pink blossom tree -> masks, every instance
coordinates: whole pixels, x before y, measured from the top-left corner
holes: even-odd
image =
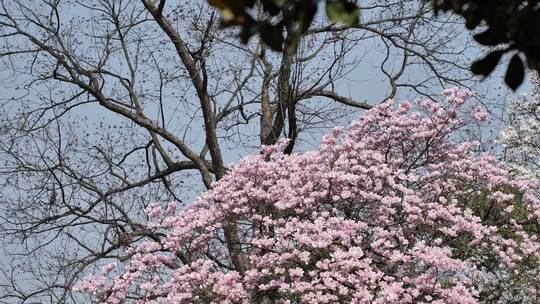
[[[153,203],[146,211],[149,217],[148,227],[162,238],[142,242],[126,251],[119,264],[105,265],[100,274],[88,277],[78,285],[78,290],[90,294],[97,302],[114,303],[519,303],[538,303],[540,286],[540,252],[539,229],[540,207],[534,181],[512,176],[493,156],[474,153],[474,143],[458,143],[453,138],[454,132],[474,119],[484,119],[482,113],[464,114],[469,91],[446,90],[448,104],[446,108],[430,100],[395,105],[390,101],[381,104],[350,124],[346,133],[339,127],[325,136],[318,151],[289,155],[282,152],[283,145],[263,147],[261,155],[247,157],[232,167],[226,176],[194,202],[177,211],[174,202],[163,208]],[[232,243],[230,235],[237,236]]]

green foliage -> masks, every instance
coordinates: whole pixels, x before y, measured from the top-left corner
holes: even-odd
[[[510,187],[503,187],[499,189],[493,189],[490,193],[497,190],[503,193],[515,195],[512,200],[504,202],[498,202],[490,197],[489,193],[485,192],[472,196],[470,202],[469,206],[475,214],[481,218],[484,225],[496,227],[501,235],[508,239],[512,239],[519,243],[524,241],[522,236],[516,233],[513,227],[513,223],[519,223],[524,229],[528,236],[537,238],[540,237],[540,224],[535,220],[530,218],[531,211],[531,206],[524,201],[522,193],[518,190]],[[511,303],[532,303],[533,300],[522,294],[522,286],[530,286],[535,289],[538,283],[531,277],[529,269],[536,269],[540,266],[537,261],[530,255],[523,255],[524,259],[513,267],[511,272],[500,268],[500,262],[495,259],[487,253],[478,255],[483,256],[483,260],[477,264],[481,270],[499,274],[499,278],[488,278],[485,285],[480,294],[480,298],[486,301],[486,303],[500,303],[503,295],[516,300]],[[460,242],[462,246],[456,246],[457,251],[453,253],[459,256],[467,250],[460,251],[459,248],[466,248],[471,244],[461,237],[455,242]],[[509,206],[514,206],[511,212],[503,211]]]
[[[487,76],[494,70],[503,54],[507,53],[514,54],[508,66],[505,78],[506,84],[514,90],[518,88],[524,79],[525,70],[523,61],[524,57],[529,69],[540,71],[540,0],[431,0],[435,13],[451,11],[465,18],[466,25],[469,30],[479,29],[483,31],[474,35],[474,39],[482,45],[497,48],[482,59],[475,62],[471,68],[472,72],[479,75]]]
[[[335,23],[339,23],[350,26],[357,24],[360,16],[360,9],[353,3],[348,1],[328,0],[326,6],[326,12],[327,16],[331,21]]]
[[[475,74],[488,77],[495,68],[504,54],[512,54],[505,76],[505,83],[515,91],[523,82],[525,71],[524,58],[529,69],[540,72],[540,0],[422,0],[431,2],[435,13],[451,11],[465,18],[466,25],[469,30],[480,29],[480,33],[473,36],[479,44],[495,48],[488,55],[472,64],[471,71]],[[295,48],[300,37],[307,32],[318,10],[321,0],[208,0],[209,4],[219,9],[222,14],[222,25],[225,27],[240,26],[240,40],[246,44],[252,36],[258,35],[267,46],[276,51],[282,51],[285,45]],[[360,14],[360,9],[354,0],[324,0],[326,15],[330,22],[350,26],[358,25]]]
[[[305,34],[311,25],[318,10],[319,0],[295,0],[291,1],[283,0],[208,0],[209,4],[219,9],[222,14],[222,26],[227,27],[239,26],[241,30],[239,35],[242,42],[246,44],[253,35],[259,35],[261,39],[267,46],[276,51],[282,51],[285,45],[294,47],[301,36]],[[355,1],[345,0],[325,0],[326,14],[330,22],[350,26],[358,24],[360,15],[360,10]]]

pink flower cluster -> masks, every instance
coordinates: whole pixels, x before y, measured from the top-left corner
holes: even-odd
[[[261,155],[247,157],[231,168],[230,173],[206,193],[177,213],[174,203],[162,211],[158,204],[152,204],[146,212],[152,219],[148,227],[166,235],[161,240],[142,243],[130,250],[131,258],[113,271],[109,266],[100,276],[86,278],[78,287],[79,291],[88,293],[98,301],[106,303],[456,303],[499,303],[512,302],[537,303],[540,283],[540,243],[538,239],[540,210],[533,181],[513,177],[491,156],[474,154],[472,143],[455,143],[451,135],[469,121],[457,115],[471,92],[447,90],[449,109],[428,99],[396,106],[390,101],[375,107],[358,120],[350,124],[347,132],[338,127],[324,137],[320,150],[301,154],[285,155],[278,146],[264,147]],[[229,237],[233,229],[237,238]]]

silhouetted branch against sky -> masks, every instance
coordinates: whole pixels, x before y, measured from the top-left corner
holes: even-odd
[[[512,56],[504,78],[505,82],[511,89],[516,90],[523,81],[525,73],[524,58],[528,69],[540,71],[540,2],[536,0],[509,0],[503,1],[481,0],[422,0],[426,3],[430,1],[436,17],[441,12],[450,12],[462,16],[468,29],[480,33],[474,34],[474,40],[482,45],[496,48],[483,58],[474,62],[471,66],[471,72],[486,77],[495,69],[504,53]],[[225,0],[207,0],[210,4],[221,10],[223,27],[239,26],[241,30],[239,36],[242,42],[246,43],[252,35],[258,35],[267,46],[276,51],[281,51],[284,46],[295,48],[300,37],[307,33],[319,8],[324,7],[329,23],[339,24],[348,27],[354,27],[359,25],[362,1],[336,0],[302,0],[296,1],[274,0],[249,0],[245,1]],[[286,27],[289,34],[284,37]]]

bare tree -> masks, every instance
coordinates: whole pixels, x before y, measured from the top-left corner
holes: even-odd
[[[356,27],[341,27],[317,22],[296,48],[286,48],[280,53],[268,52],[256,38],[246,45],[239,44],[233,31],[219,29],[215,12],[203,1],[99,0],[0,0],[0,52],[4,92],[1,97],[0,152],[0,211],[5,258],[1,259],[0,301],[6,303],[33,302],[78,302],[71,286],[83,275],[95,271],[96,266],[112,259],[125,260],[118,249],[146,238],[160,240],[160,231],[147,231],[142,210],[152,201],[188,201],[226,174],[228,163],[247,153],[256,153],[261,144],[274,144],[280,138],[289,137],[289,153],[321,128],[330,127],[385,99],[411,91],[427,96],[447,85],[472,84],[460,56],[468,48],[459,40],[461,25],[450,19],[434,19],[420,1],[371,1],[362,7],[363,21]],[[368,71],[371,79],[386,81],[384,94],[372,100],[363,100],[346,92],[346,86],[355,86],[355,76]],[[230,221],[225,237],[237,271],[245,269],[236,223]]]

